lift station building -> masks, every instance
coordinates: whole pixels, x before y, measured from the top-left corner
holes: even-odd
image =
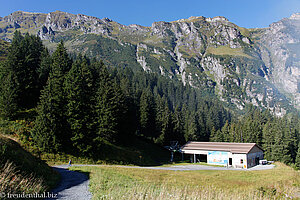
[[[263,160],[263,149],[255,143],[237,143],[215,142],[198,142],[190,141],[180,148],[183,154],[190,156],[191,162],[206,162],[209,164],[218,165],[231,166],[235,168],[242,168],[246,169],[254,166],[259,164],[259,160]]]

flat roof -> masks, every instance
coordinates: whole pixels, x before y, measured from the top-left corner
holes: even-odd
[[[198,150],[217,151],[225,151],[233,153],[249,153],[254,146],[256,146],[263,151],[264,150],[255,143],[238,143],[218,142],[202,142],[190,141],[183,146],[182,146],[181,150],[185,151],[186,150]]]

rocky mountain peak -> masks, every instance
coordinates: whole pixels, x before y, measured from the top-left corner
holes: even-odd
[[[205,20],[206,18],[202,16],[192,16],[187,19],[180,19],[172,22],[174,23],[175,21],[175,23],[178,22],[192,22],[196,21]]]
[[[44,13],[34,12],[19,11],[16,11],[7,16],[16,16],[14,17],[22,15],[24,16],[29,15],[46,15]]]
[[[206,18],[206,21],[210,22],[223,21],[227,22],[230,21],[226,18],[222,16],[215,16],[217,17],[210,18]]]
[[[293,13],[289,19],[296,20],[300,20],[300,13],[294,13],[294,15]]]
[[[209,17],[207,18],[203,16],[192,16],[187,19],[180,19],[173,22],[193,22],[200,21],[215,22],[219,21],[223,22],[221,21],[225,22],[229,22],[230,21],[226,18],[222,16],[218,16],[211,18]]]

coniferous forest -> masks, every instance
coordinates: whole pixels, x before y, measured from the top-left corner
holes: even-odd
[[[246,114],[239,116],[224,107],[218,99],[208,94],[157,74],[131,70],[130,67],[123,68],[117,67],[107,67],[101,61],[81,55],[69,55],[63,42],[59,43],[55,51],[50,53],[44,45],[38,36],[24,35],[16,31],[5,60],[1,62],[0,71],[1,86],[0,91],[0,108],[2,120],[13,121],[24,119],[31,125],[27,139],[42,152],[49,153],[71,153],[97,159],[97,152],[101,151],[103,144],[108,142],[116,145],[130,144],[132,138],[139,137],[161,146],[169,145],[171,141],[178,141],[182,145],[188,141],[251,142],[255,142],[265,150],[265,157],[269,160],[280,161],[300,167],[300,122],[298,113],[290,113],[281,118],[275,117],[266,110],[261,110],[249,104]]]

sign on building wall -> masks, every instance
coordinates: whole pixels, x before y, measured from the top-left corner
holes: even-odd
[[[212,164],[216,164],[225,165],[228,163],[228,152],[213,151],[209,151],[211,152],[208,152],[208,163]]]

